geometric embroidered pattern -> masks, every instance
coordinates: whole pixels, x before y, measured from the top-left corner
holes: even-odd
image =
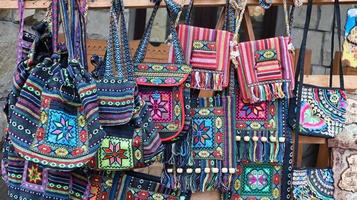
[[[261,200],[265,199],[269,200],[278,199],[280,198],[281,176],[281,171],[282,167],[272,164],[259,164],[254,163],[250,164],[243,164],[238,167],[237,172],[238,176],[234,183],[234,190],[240,195],[241,199],[257,199]]]
[[[99,167],[104,170],[107,169],[120,169],[133,168],[134,166],[132,144],[132,139],[121,138],[117,137],[112,137],[108,136],[102,141],[98,154],[98,159]]]
[[[212,108],[200,108],[194,109],[194,112],[192,122],[192,154],[195,159],[223,159],[224,153],[224,132],[225,128],[224,123],[224,112],[222,107],[216,107]]]
[[[237,120],[236,127],[239,130],[250,130],[254,131],[265,130],[276,130],[277,123],[277,112],[276,110],[278,106],[278,101],[270,102],[261,102],[253,104],[248,103],[244,103],[240,97],[240,95],[236,95],[236,122]]]
[[[88,144],[89,140],[87,128],[87,123],[81,110],[76,107],[72,107],[68,108],[71,112],[61,111],[57,109],[58,104],[57,100],[52,101],[47,96],[42,99],[42,107],[40,117],[40,125],[37,129],[31,148],[32,150],[41,154],[46,155],[67,158],[77,157],[84,154],[88,151]]]
[[[151,112],[151,116],[154,122],[171,122],[173,118],[173,113],[172,104],[173,106],[172,99],[172,95],[173,94],[168,91],[155,91],[151,92],[145,92],[141,93],[142,98],[148,103],[148,106]]]
[[[77,142],[78,138],[74,137],[77,131],[77,116],[72,116],[60,111],[50,110],[49,113],[49,120],[50,118],[48,129],[46,132],[48,133],[47,138],[48,141],[54,143],[54,144],[67,145],[71,147],[77,146]]]
[[[140,87],[140,91],[139,93],[141,97],[147,104],[153,120],[155,124],[155,128],[162,134],[169,132],[177,132],[182,128],[181,124],[183,123],[182,118],[182,108],[183,104],[180,90],[176,87],[168,87],[166,88],[162,87],[148,88]]]

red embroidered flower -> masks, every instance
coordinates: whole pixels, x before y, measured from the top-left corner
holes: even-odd
[[[223,139],[223,134],[219,132],[215,135],[216,142],[218,143],[222,143]]]
[[[133,200],[133,193],[130,191],[129,190],[126,194],[126,200]]]
[[[224,112],[225,111],[221,108],[215,108],[213,111],[214,114],[218,115],[222,115]]]
[[[149,193],[146,191],[142,191],[138,192],[138,197],[142,200],[147,200],[149,196]]]
[[[177,198],[169,196],[168,198],[167,196],[167,200],[177,200]]]
[[[47,145],[43,144],[39,146],[38,147],[39,151],[45,154],[49,154],[51,151],[51,147]]]
[[[141,142],[141,138],[138,136],[137,135],[134,139],[133,146],[138,148],[139,146],[140,148]]]
[[[213,154],[214,157],[217,158],[221,158],[222,157],[220,152],[218,151],[214,151]]]
[[[84,143],[85,142],[87,141],[88,137],[87,131],[83,130],[80,132],[80,141]]]
[[[273,177],[273,180],[274,184],[278,185],[280,182],[280,178],[279,174],[275,174]]]
[[[83,148],[79,147],[79,148],[74,149],[72,153],[73,156],[77,156],[82,154],[84,152]]]
[[[37,132],[37,137],[36,135],[37,139],[38,140],[40,141],[43,140],[44,136],[44,130],[42,127],[38,129]]]
[[[256,200],[256,198],[254,197],[248,197],[247,200]]]
[[[147,70],[148,69],[148,65],[143,64],[139,64],[141,65],[138,65],[138,69],[141,70]]]
[[[245,128],[248,126],[244,123],[237,123],[236,126],[236,128]]]
[[[177,66],[171,65],[172,66],[167,66],[167,69],[173,71],[177,71],[178,67],[177,69]]]

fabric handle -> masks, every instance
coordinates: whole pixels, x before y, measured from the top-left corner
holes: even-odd
[[[23,42],[24,24],[24,16],[25,4],[24,0],[18,0],[19,18],[19,26],[18,39],[16,53],[17,51],[17,57],[16,62],[17,64],[20,63],[23,58]]]
[[[340,10],[339,1],[335,0],[334,5],[334,12],[332,28],[331,41],[331,57],[330,70],[330,74],[329,87],[332,88],[333,68],[334,46],[335,30],[335,26],[337,22],[338,39],[339,43],[339,49],[341,52],[341,23]],[[295,89],[301,84],[303,84],[304,78],[304,61],[306,49],[306,41],[307,39],[309,26],[310,22],[310,18],[306,17],[306,20],[309,20],[305,22],[303,38],[303,40],[301,44],[297,67],[296,69],[295,80],[299,80],[298,84],[295,85]],[[340,58],[340,68],[339,72],[340,86],[341,89],[345,89],[344,88],[343,68],[342,63]],[[312,14],[310,13],[306,12],[308,13],[306,14]]]
[[[122,0],[112,0],[112,6],[110,12],[110,18],[109,37],[107,43],[106,53],[105,60],[105,72],[104,77],[114,77],[113,69],[117,71],[117,78],[125,80],[123,79],[133,80],[133,66],[132,61],[130,56],[130,52],[125,18],[124,13],[124,9]]]
[[[152,29],[154,20],[155,18],[161,2],[161,0],[157,1],[153,10],[152,14],[150,18],[147,26],[145,30],[143,38],[142,38],[134,56],[134,63],[141,63],[144,61],[146,53],[147,53],[147,48],[151,34]],[[170,15],[169,9],[167,9],[167,10],[169,14],[169,29],[172,36],[172,42],[173,48],[175,52],[175,59],[177,64],[184,64],[185,62],[181,45],[178,38],[178,35],[174,26],[174,23],[172,17],[174,17]]]
[[[312,8],[312,0],[308,0],[308,2],[306,16],[304,28],[303,37],[301,45],[300,50],[297,66],[297,70],[295,78],[296,81],[299,78],[299,81],[302,81],[303,77],[303,75],[299,77],[298,74],[300,69],[303,68],[300,66],[304,66],[304,59],[305,49],[307,37],[308,30],[310,23]],[[299,141],[300,121],[300,115],[302,92],[302,84],[296,84],[295,89],[295,91],[298,91],[297,99],[296,101],[296,105],[289,105],[291,109],[294,106],[296,106],[295,131],[294,155],[294,166],[296,169],[297,165],[298,149],[299,145]]]

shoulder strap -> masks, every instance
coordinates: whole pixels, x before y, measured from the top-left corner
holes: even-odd
[[[124,13],[123,3],[122,0],[112,0],[112,6],[110,12],[110,20],[109,35],[107,43],[106,53],[105,60],[105,72],[104,77],[112,77],[116,76],[120,79],[124,80],[133,80],[133,66],[130,54],[128,38]],[[116,74],[112,71],[116,70]]]
[[[302,43],[301,44],[299,56],[296,70],[295,79],[297,81],[299,77],[299,82],[300,83],[295,85],[295,91],[297,91],[298,92],[296,101],[296,105],[292,105],[288,107],[292,108],[296,106],[297,110],[296,111],[295,133],[294,154],[294,167],[297,167],[297,162],[298,152],[299,142],[300,122],[300,112],[302,93],[303,70],[304,62],[304,58],[306,46],[307,35],[310,23],[312,8],[312,0],[308,0],[305,23],[304,28]],[[300,78],[299,76],[300,72],[301,74]]]
[[[19,63],[23,58],[23,42],[24,24],[24,16],[25,4],[24,0],[18,0],[19,23],[20,29],[19,27],[18,37],[17,48],[16,50],[17,54],[17,58],[16,62]]]
[[[152,29],[153,23],[160,5],[161,1],[157,1],[153,10],[152,14],[150,18],[147,26],[145,30],[144,34],[136,51],[133,59],[134,63],[141,63],[144,61],[146,54],[147,48],[149,41]],[[175,54],[175,59],[177,64],[185,64],[182,48],[178,38],[178,35],[174,26],[174,22],[173,15],[170,15],[170,13],[168,9],[167,10],[169,14],[169,29],[172,36],[172,43]]]

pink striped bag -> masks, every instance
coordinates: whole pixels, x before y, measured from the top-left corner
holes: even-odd
[[[242,93],[242,99],[246,102],[254,103],[264,101],[270,101],[276,99],[288,97],[292,96],[292,91],[294,88],[293,59],[291,44],[291,37],[276,37],[272,38],[254,41],[242,42],[237,45],[233,46],[233,51],[235,56],[233,62],[236,64],[240,89]]]
[[[237,5],[235,9],[239,12],[238,20],[231,51],[231,59],[237,69],[238,79],[242,98],[245,103],[255,103],[265,101],[273,101],[276,99],[288,98],[292,96],[295,84],[294,80],[293,63],[293,47],[290,36],[290,30],[288,13],[286,0],[284,0],[284,7],[286,27],[286,31],[288,36],[284,37],[283,36],[259,40],[243,42],[238,43],[239,33],[239,28],[241,24],[246,5],[242,6]]]
[[[178,26],[178,36],[182,46],[184,55],[186,59],[186,63],[192,66],[191,81],[191,88],[198,89],[220,91],[227,87],[229,82],[230,48],[230,42],[233,36],[232,32],[191,26],[182,24]],[[169,57],[169,62],[174,62],[175,52],[171,47]]]

